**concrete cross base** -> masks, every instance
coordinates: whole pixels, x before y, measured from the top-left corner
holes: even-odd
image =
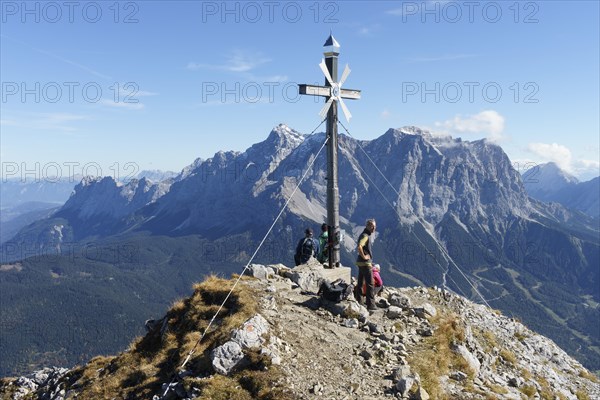
[[[351,283],[351,274],[352,272],[350,267],[340,267],[332,269],[326,268],[322,271],[323,277],[331,282],[337,279],[341,278],[347,283]]]

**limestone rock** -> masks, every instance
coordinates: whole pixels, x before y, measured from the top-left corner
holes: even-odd
[[[307,264],[300,265],[293,269],[285,271],[285,276],[298,285],[303,292],[317,293],[323,280],[325,279],[323,275],[324,267],[315,260],[311,258]]]
[[[272,277],[276,274],[274,270],[270,267],[265,266],[260,264],[250,264],[247,271],[250,275],[254,277],[262,280],[266,280]]]
[[[244,357],[241,346],[237,342],[229,341],[224,344],[214,349],[211,353],[212,365],[215,371],[223,375],[227,375],[235,369],[240,363]]]
[[[237,343],[243,348],[256,348],[261,346],[265,341],[262,337],[262,335],[267,333],[269,329],[268,322],[259,313],[243,324],[242,328],[235,330],[232,335],[232,340]]]
[[[420,318],[426,319],[428,316],[435,317],[437,314],[435,307],[428,303],[424,303],[421,307],[416,307],[412,309],[414,314]]]
[[[455,352],[462,356],[464,360],[468,363],[469,367],[475,372],[475,375],[478,375],[481,367],[481,362],[463,345],[454,345],[453,349]]]
[[[402,308],[407,309],[411,307],[411,301],[409,297],[402,293],[394,293],[389,296],[388,300],[390,304],[390,305]]]
[[[396,319],[401,317],[402,315],[402,309],[396,306],[390,306],[387,310],[386,316],[390,319]]]

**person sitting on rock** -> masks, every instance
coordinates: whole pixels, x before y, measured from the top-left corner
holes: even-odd
[[[378,296],[381,292],[383,289],[383,284],[382,279],[380,275],[380,268],[379,264],[374,264],[372,269],[373,279],[373,283],[374,287],[373,290],[373,294],[374,296]],[[363,296],[366,296],[366,284],[367,283],[363,284],[362,292]]]
[[[313,232],[311,228],[307,228],[305,231],[305,237],[299,241],[296,248],[296,252],[294,258],[296,266],[306,263],[312,257],[316,257],[319,253],[319,244],[317,240],[313,238]]]

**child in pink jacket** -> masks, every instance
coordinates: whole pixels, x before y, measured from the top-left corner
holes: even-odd
[[[372,268],[372,272],[374,284],[374,296],[378,295],[381,291],[383,288],[383,284],[382,279],[380,275],[380,268],[379,264],[374,264]],[[366,295],[366,284],[363,284],[362,293],[363,291],[363,296]]]

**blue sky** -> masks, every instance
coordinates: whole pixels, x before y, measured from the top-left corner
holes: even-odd
[[[297,98],[295,83],[323,83],[318,65],[322,56],[322,46],[331,29],[341,45],[340,71],[347,62],[353,70],[344,87],[362,89],[362,100],[346,102],[354,117],[347,125],[356,138],[371,139],[382,135],[388,128],[415,125],[471,141],[485,137],[500,143],[519,170],[538,162],[554,161],[584,181],[598,175],[600,154],[599,97],[599,3],[595,1],[483,2],[429,1],[217,2],[208,1],[39,2],[1,1],[1,153],[3,174],[45,177],[55,171],[125,176],[135,170],[158,169],[178,171],[198,157],[207,158],[219,150],[242,150],[266,138],[272,127],[282,122],[306,134],[318,125],[321,103],[310,97]]]

